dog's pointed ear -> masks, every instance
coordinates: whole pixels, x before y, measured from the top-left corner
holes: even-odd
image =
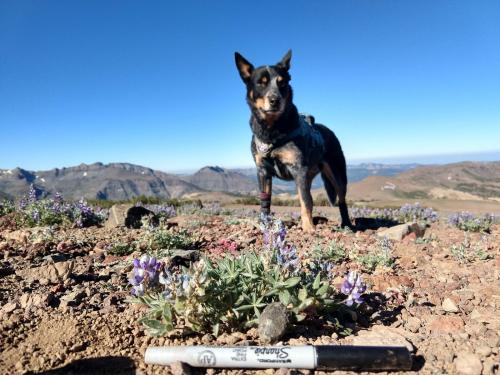
[[[277,65],[284,67],[287,71],[290,69],[290,62],[292,55],[292,51],[291,48]]]
[[[250,79],[252,73],[254,69],[254,66],[249,62],[240,54],[237,52],[235,52],[235,59],[236,65],[243,82],[247,83]]]

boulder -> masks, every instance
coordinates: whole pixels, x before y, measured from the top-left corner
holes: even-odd
[[[154,213],[153,212],[141,206],[136,206],[129,204],[115,204],[110,209],[108,218],[105,224],[105,228],[113,228],[117,227],[124,226],[128,228],[140,228],[142,224],[141,220],[145,216],[152,215],[153,217]]]
[[[16,271],[16,274],[24,279],[24,281],[29,282],[39,281],[43,285],[50,284],[54,284],[61,283],[68,279],[73,269],[74,264],[73,259],[69,261],[63,262],[53,263],[43,266]]]
[[[410,226],[407,224],[401,224],[379,231],[376,236],[381,237],[381,238],[386,237],[391,240],[400,241],[408,234],[410,233]]]

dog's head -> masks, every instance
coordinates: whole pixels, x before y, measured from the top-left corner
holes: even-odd
[[[235,54],[235,62],[240,75],[247,88],[247,100],[253,113],[260,119],[271,125],[283,114],[292,98],[292,90],[289,84],[291,78],[289,74],[291,55],[291,50],[276,65],[264,66],[256,68],[241,55],[237,51]]]

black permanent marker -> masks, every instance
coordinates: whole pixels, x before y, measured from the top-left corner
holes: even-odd
[[[358,346],[336,345],[326,345],[324,346],[244,346],[222,347],[200,346],[160,347],[149,347],[145,353],[145,362],[149,364],[168,365],[178,361],[186,363],[194,367],[245,368],[287,368],[310,369],[349,370],[359,371],[368,370],[410,370],[412,366],[412,355],[406,347],[388,346]]]

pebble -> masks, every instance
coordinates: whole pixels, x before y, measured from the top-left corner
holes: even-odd
[[[187,364],[183,362],[177,361],[179,362],[175,362],[169,366],[172,375],[188,375],[192,374],[192,367]]]
[[[457,373],[465,375],[481,375],[482,369],[482,364],[480,359],[475,355],[471,353],[458,353],[453,363],[454,363]]]
[[[491,348],[489,346],[485,345],[478,345],[480,346],[476,347],[475,352],[479,355],[483,357],[488,357],[492,352]]]
[[[415,317],[409,317],[405,325],[406,328],[412,332],[414,332],[414,333],[418,331],[421,325],[421,320]]]
[[[286,308],[282,303],[277,302],[267,305],[259,318],[258,329],[260,339],[267,343],[273,343],[279,340],[285,333],[288,323],[288,312]]]
[[[445,312],[456,313],[460,311],[454,301],[449,298],[446,298],[443,300],[442,307]]]

